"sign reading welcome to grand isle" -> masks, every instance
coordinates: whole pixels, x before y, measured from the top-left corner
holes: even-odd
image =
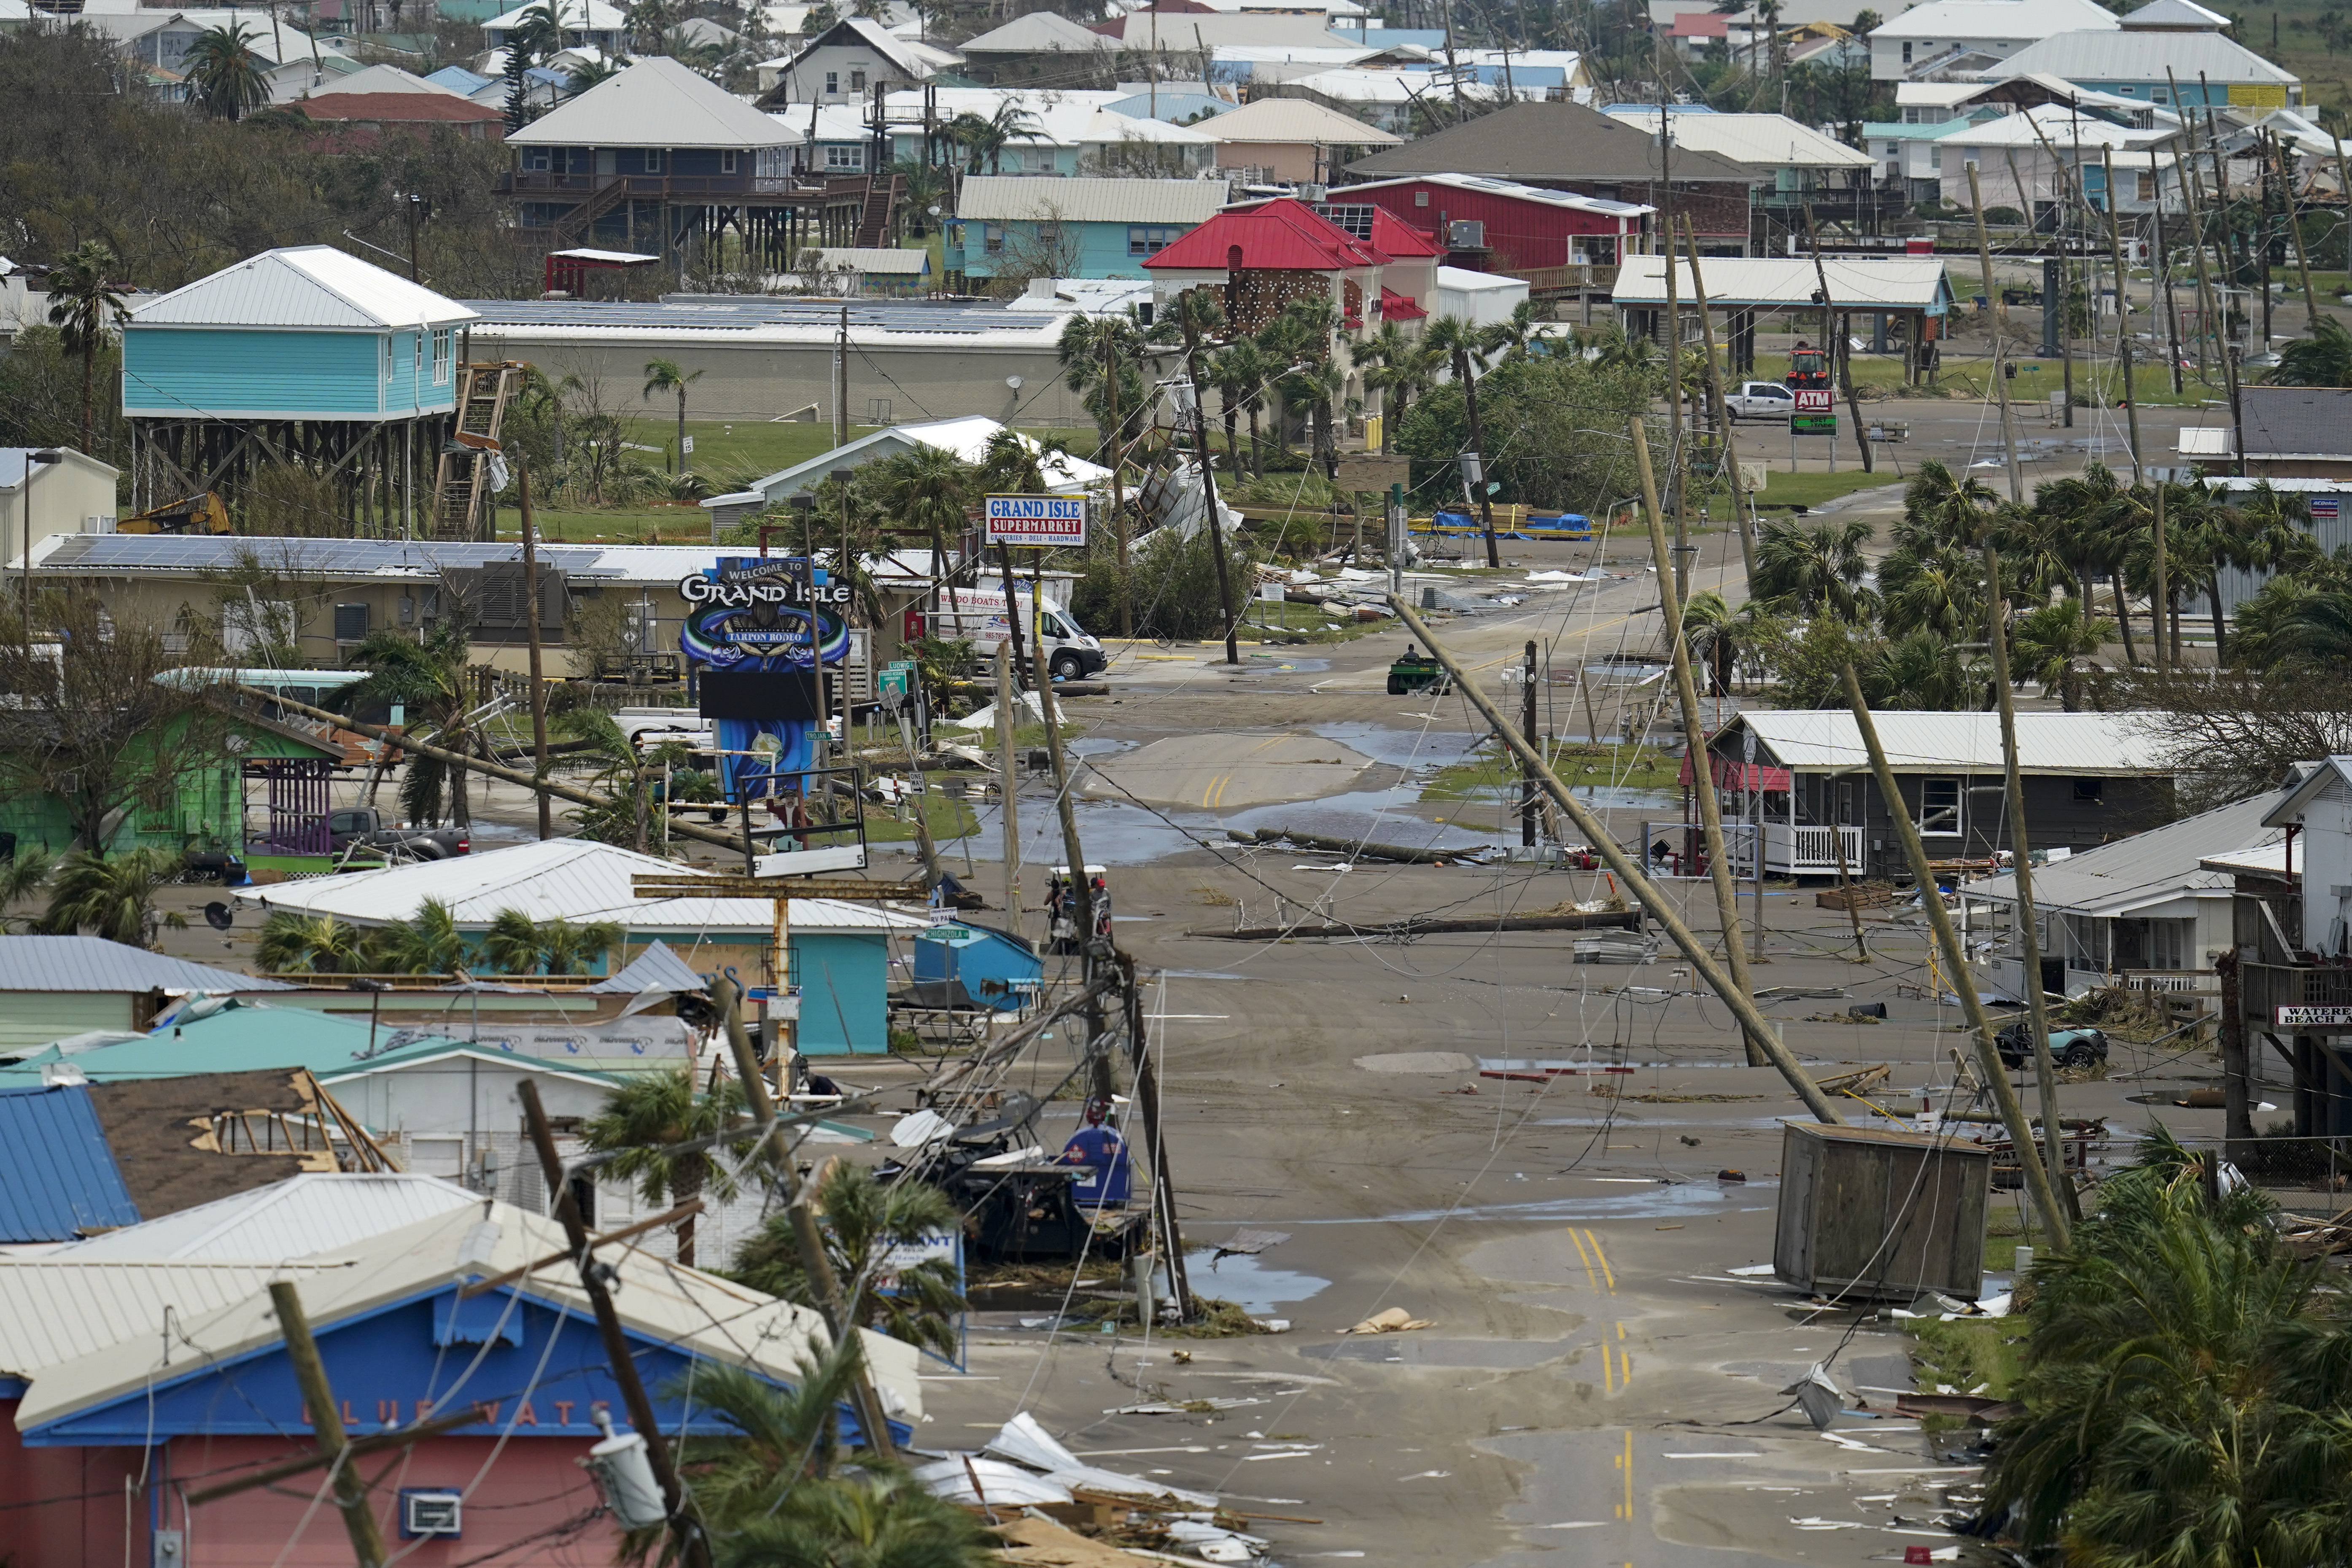
[[[985,498],[985,543],[1036,547],[1079,546],[1086,542],[1087,504],[1083,498],[1032,495],[992,495]]]

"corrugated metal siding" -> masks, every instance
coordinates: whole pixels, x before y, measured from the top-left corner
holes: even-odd
[[[287,990],[288,984],[204,965],[89,936],[0,936],[0,992],[136,993],[156,990]]]
[[[371,332],[272,332],[258,329],[202,330],[142,324],[134,320],[124,331],[123,393],[126,414],[142,416],[184,417],[210,413],[299,417],[374,417],[383,406],[381,334]]]
[[[0,1243],[71,1242],[85,1230],[135,1226],[140,1219],[85,1086],[0,1090]]]
[[[269,1282],[289,1269],[299,1277],[339,1266],[128,1262],[72,1264],[52,1257],[0,1259],[0,1376],[27,1377],[46,1367],[161,1331],[167,1309],[183,1322],[266,1290]]]
[[[131,994],[123,992],[79,994],[66,993],[18,992],[7,994],[5,1006],[0,1006],[0,1048],[17,1049],[41,1047],[73,1035],[94,1030],[129,1031],[134,1027]]]
[[[2269,569],[2252,570],[2227,567],[2218,575],[2224,616],[2233,619],[2241,604],[2259,592],[2276,574]],[[2305,531],[2324,553],[2331,557],[2352,545],[2352,514],[2335,518],[2315,520]],[[2182,602],[2183,617],[2202,616],[2210,622],[2210,607],[2202,593]],[[2190,632],[2202,629],[2191,624],[2183,628]]]
[[[180,1259],[276,1263],[280,1260],[335,1249],[479,1202],[476,1196],[451,1184],[412,1174],[303,1173],[264,1188],[184,1210],[84,1243],[58,1257],[78,1261]]]

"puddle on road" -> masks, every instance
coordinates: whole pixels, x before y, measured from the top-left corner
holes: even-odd
[[[1216,1260],[1213,1247],[1186,1254],[1188,1278],[1195,1292],[1229,1300],[1254,1316],[1280,1315],[1277,1309],[1310,1299],[1327,1288],[1330,1281],[1314,1275],[1273,1268],[1257,1257],[1239,1253]]]
[[[1465,732],[1433,729],[1426,731],[1356,721],[1318,723],[1307,727],[1310,732],[1321,738],[1336,741],[1373,760],[1400,767],[1438,766],[1457,762],[1472,754],[1475,748],[1474,737]]]
[[[1223,839],[1222,826],[1214,817],[1200,813],[1167,812],[1168,820],[1126,802],[1081,799],[1075,805],[1081,839],[1089,861],[1106,865],[1146,864],[1198,847],[1195,838],[1219,844]],[[1019,826],[1024,866],[1059,865],[1066,858],[1058,818],[1048,797],[1022,799]],[[942,863],[952,858],[960,863],[967,847],[975,860],[1000,861],[1002,839],[1000,809],[992,803],[979,806],[976,833],[939,842]]]
[[[1288,829],[1353,841],[1366,840],[1416,848],[1466,849],[1476,845],[1496,843],[1496,835],[1434,824],[1404,809],[1417,799],[1418,788],[1408,784],[1386,790],[1352,791],[1317,799],[1255,807],[1227,816],[1223,826],[1248,830]]]
[[[1138,749],[1142,742],[1134,741],[1097,736],[1086,736],[1066,742],[1066,751],[1071,754],[1081,757],[1104,756]]]

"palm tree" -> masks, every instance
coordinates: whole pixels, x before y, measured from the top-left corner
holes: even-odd
[[[359,929],[331,915],[309,915],[284,910],[273,911],[263,923],[256,952],[257,963],[267,971],[324,974],[364,972],[368,964],[367,943]]]
[[[92,445],[94,356],[108,331],[127,319],[128,311],[122,291],[109,277],[121,260],[102,241],[87,240],[77,246],[49,275],[48,322],[59,329],[62,347],[81,359],[80,447],[88,454]]]
[[[470,969],[474,962],[467,936],[458,930],[453,909],[442,900],[429,898],[422,901],[413,915],[391,921],[383,930],[377,944],[379,961],[389,973],[454,975]]]
[[[672,1206],[707,1194],[724,1201],[739,1190],[734,1171],[710,1149],[682,1150],[672,1147],[714,1137],[743,1121],[744,1096],[740,1084],[729,1079],[709,1094],[698,1093],[691,1065],[676,1070],[635,1075],[608,1093],[603,1111],[581,1124],[581,1136],[591,1152],[615,1155],[604,1167],[615,1178],[635,1183],[645,1202]],[[676,1224],[677,1261],[690,1268],[695,1262],[695,1216],[689,1214]]]
[[[1260,415],[1265,408],[1275,373],[1281,367],[1255,339],[1243,337],[1219,350],[1205,361],[1206,374],[1220,395],[1222,418],[1227,439],[1229,468],[1239,475],[1236,415],[1246,415],[1252,454],[1249,470],[1254,476],[1262,472],[1263,455],[1260,436]]]
[[[1507,320],[1488,324],[1482,331],[1487,350],[1500,363],[1508,363],[1528,357],[1542,336],[1540,329],[1544,323],[1531,300],[1517,303]],[[1704,378],[1704,357],[1701,361],[1702,382]]]
[[[664,798],[663,781],[672,773],[690,766],[691,752],[681,742],[667,742],[641,749],[609,714],[593,709],[576,709],[559,717],[558,728],[569,737],[589,743],[575,755],[596,768],[588,783],[604,797],[602,805],[575,807],[567,815],[580,837],[630,847],[642,854],[669,854],[668,813],[656,808]],[[621,940],[616,927],[603,947],[609,948]]]
[[[935,576],[945,572],[947,558],[945,541],[949,533],[965,528],[969,506],[978,490],[976,469],[949,450],[918,443],[906,451],[868,465],[863,473],[869,490],[904,527],[927,533],[932,552],[931,570]]]
[[[824,1239],[833,1271],[847,1293],[845,1307],[847,1321],[945,1356],[952,1356],[959,1340],[954,1317],[964,1310],[950,1264],[934,1259],[892,1268],[886,1266],[892,1250],[957,1232],[961,1216],[944,1193],[924,1183],[902,1179],[885,1185],[866,1167],[836,1163],[821,1180],[814,1196],[825,1219]],[[736,1253],[733,1276],[744,1284],[807,1306],[820,1305],[806,1274],[788,1215],[773,1215]],[[879,1289],[887,1273],[894,1281],[887,1294]]]
[[[0,864],[0,911],[37,893],[55,868],[55,857],[44,847],[26,845],[18,847],[9,860]],[[29,921],[29,917],[0,914],[0,932],[13,932],[20,921]]]
[[[1906,546],[1893,551],[1880,564],[1878,578],[1883,628],[1895,637],[1923,628],[1948,641],[1969,640],[1982,622],[1985,584],[1980,556],[1971,551],[1947,543],[1920,549]]]
[[[1654,366],[1659,356],[1656,345],[1648,336],[1631,331],[1622,321],[1594,335],[1589,345],[1593,353],[1595,367],[1605,370],[1628,370],[1646,372]]]
[[[2137,530],[2147,527],[2152,518],[2141,510],[2110,468],[2096,460],[2086,463],[2081,474],[2037,487],[2035,505],[2061,520],[2086,585],[2095,574],[2109,577],[2126,662],[2137,663],[2125,598],[2123,559]]]
[[[1957,644],[1922,627],[1876,647],[1858,672],[1869,701],[1874,708],[1940,711],[1979,710],[1992,706],[1984,661],[1964,654]]]
[[[1986,515],[2000,504],[1998,496],[1982,479],[1957,474],[1941,460],[1925,459],[1905,490],[1905,515],[1892,537],[1895,544],[1930,543],[1967,550],[1978,549]]]
[[[1484,369],[1485,339],[1477,329],[1454,317],[1439,317],[1431,321],[1423,340],[1431,349],[1449,358],[1454,379],[1463,388],[1472,450],[1481,453],[1490,462],[1494,455],[1487,452],[1476,395],[1475,373]],[[1491,506],[1481,508],[1488,524],[1485,531],[1488,567],[1499,568],[1498,546],[1491,523]]]
[[[1702,661],[1708,673],[1710,694],[1719,696],[1728,693],[1731,672],[1741,653],[1742,621],[1717,590],[1699,590],[1684,604],[1683,627],[1692,658]]]
[[[617,922],[597,921],[580,926],[561,919],[535,922],[526,914],[510,909],[499,910],[493,918],[483,941],[483,948],[498,973],[509,975],[543,974],[553,976],[592,973],[598,963],[622,942],[623,931]]]
[[[2160,1127],[2141,1144],[2139,1162],[2103,1184],[2101,1212],[2078,1226],[2069,1250],[2036,1260],[2014,1394],[2023,1412],[1999,1424],[1988,1480],[1988,1509],[2009,1513],[2009,1531],[2033,1559],[2115,1565],[2342,1563],[2352,1527],[2340,1479],[2352,1465],[2352,1391],[2344,1300],[2319,1261],[2297,1258],[2279,1236],[2273,1200],[2248,1182],[2224,1191],[2213,1165],[2219,1151],[2189,1152]]]
[[[345,712],[362,705],[399,705],[404,708],[410,728],[445,750],[467,754],[477,744],[471,725],[472,690],[467,669],[468,647],[461,615],[448,615],[418,640],[390,627],[373,632],[352,654],[352,662],[371,672],[366,679],[343,689],[340,695]],[[471,825],[466,772],[418,754],[407,757],[400,794],[404,814],[415,824],[438,823],[444,819],[444,784],[448,786],[450,815],[458,825]]]
[[[676,18],[673,7],[665,0],[635,0],[625,12],[625,23],[641,52],[651,50],[658,40],[675,26]]]
[[[565,89],[571,97],[577,97],[603,82],[615,77],[631,62],[625,58],[617,59],[601,57],[594,59],[583,60],[572,67],[566,76]]]
[[[1147,347],[1141,330],[1127,316],[1091,317],[1077,313],[1070,318],[1057,341],[1057,356],[1066,382],[1096,423],[1101,442],[1095,458],[1105,464],[1115,461],[1126,440],[1145,423],[1150,403],[1140,363]]]
[[[2020,687],[2031,679],[2046,694],[2057,693],[2065,711],[2079,711],[2082,695],[2081,673],[2074,661],[2094,656],[2114,632],[2113,623],[2091,615],[2082,600],[2071,599],[2042,605],[2011,622],[2009,629],[2011,679]]]
[[[161,889],[178,877],[184,858],[142,847],[110,860],[92,849],[68,852],[56,875],[48,905],[36,929],[48,935],[90,934],[130,946],[152,947],[162,928],[186,929],[184,914],[158,911],[154,902]]]
[[[1755,594],[1760,603],[1784,612],[1809,615],[1827,612],[1850,622],[1864,619],[1870,598],[1861,584],[1869,564],[1862,548],[1872,538],[1873,526],[1862,518],[1816,523],[1808,528],[1791,520],[1775,519],[1762,522],[1755,548]]]
[[[680,1461],[700,1520],[710,1531],[716,1568],[987,1568],[997,1560],[993,1542],[970,1510],[929,1494],[903,1470],[862,1454],[855,1470],[839,1470],[841,1418],[862,1353],[861,1341],[852,1336],[819,1361],[803,1361],[796,1387],[780,1390],[747,1369],[720,1363],[703,1364],[663,1392],[716,1413],[730,1436],[686,1440]],[[658,1528],[629,1532],[622,1556],[641,1563],[660,1546]]]
[[[2352,386],[2352,333],[2333,317],[2322,315],[2312,323],[2312,336],[2296,340],[2279,352],[2279,363],[2271,370],[2266,379],[2271,384],[2333,387]]]
[[[184,58],[184,72],[194,85],[198,100],[211,115],[233,121],[268,102],[269,89],[261,60],[250,46],[259,37],[239,23],[205,29],[192,41]]]
[[[642,389],[642,398],[648,402],[657,393],[675,392],[677,406],[677,465],[681,472],[687,468],[686,426],[688,387],[703,377],[705,371],[684,373],[677,363],[664,358],[646,362],[644,368],[646,379]]]

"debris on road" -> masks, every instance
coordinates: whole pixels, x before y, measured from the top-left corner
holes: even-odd
[[[1431,1320],[1414,1319],[1402,1308],[1390,1308],[1339,1332],[1349,1334],[1379,1334],[1423,1329],[1433,1325]]]

